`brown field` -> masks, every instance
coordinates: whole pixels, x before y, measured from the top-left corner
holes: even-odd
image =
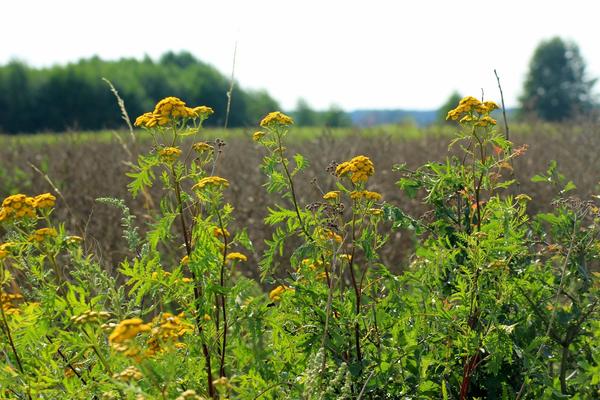
[[[113,137],[104,133],[95,137],[88,134],[65,134],[59,137],[42,137],[0,138],[0,195],[4,196],[18,191],[33,194],[53,190],[46,178],[32,168],[31,164],[40,168],[59,189],[64,197],[57,202],[58,217],[65,222],[68,231],[85,235],[87,244],[104,262],[108,268],[114,268],[126,253],[126,245],[122,236],[119,211],[94,200],[99,197],[113,197],[125,199],[137,217],[137,223],[142,227],[153,209],[145,209],[141,197],[133,200],[127,191],[128,150],[135,154],[135,147],[147,147],[147,144],[125,147]],[[325,170],[330,161],[342,161],[358,154],[368,155],[375,163],[376,173],[370,184],[371,189],[382,193],[386,201],[400,207],[416,217],[426,211],[419,203],[410,200],[394,185],[400,175],[391,169],[395,163],[406,163],[409,168],[415,168],[428,161],[442,161],[447,155],[452,128],[428,128],[415,135],[415,127],[395,126],[365,131],[356,130],[303,132],[300,138],[294,139],[294,131],[290,135],[290,152],[303,154],[311,163],[305,174],[296,177],[301,201],[306,204],[320,199],[319,187],[324,191],[332,190],[334,181]],[[529,144],[528,152],[514,163],[514,174],[519,183],[510,189],[514,193],[527,193],[533,198],[529,208],[532,213],[545,209],[557,194],[557,190],[546,185],[529,181],[534,174],[544,172],[550,160],[558,160],[559,171],[578,186],[572,193],[585,199],[598,193],[598,151],[600,147],[600,125],[582,123],[577,125],[528,124],[511,127],[511,138],[516,145]],[[232,183],[225,197],[236,209],[235,213],[239,226],[248,226],[249,235],[255,246],[254,265],[262,251],[264,240],[270,237],[270,231],[262,222],[267,206],[283,201],[268,195],[262,185],[266,181],[258,168],[264,150],[250,139],[252,130],[228,132],[224,149],[219,159],[217,174],[226,178]],[[384,252],[384,262],[394,270],[403,269],[412,248],[413,238],[410,232],[397,232]],[[156,202],[162,194],[153,187],[152,196]]]

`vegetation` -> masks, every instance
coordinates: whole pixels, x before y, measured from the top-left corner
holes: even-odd
[[[215,107],[216,112],[213,119],[207,123],[223,126],[230,82],[213,67],[198,60],[188,53],[165,53],[158,62],[147,57],[143,60],[123,59],[116,61],[104,61],[96,57],[72,64],[43,69],[33,69],[17,61],[0,68],[0,132],[15,133],[49,131],[60,132],[71,129],[82,130],[96,130],[123,126],[117,112],[114,98],[101,78],[106,78],[114,83],[132,115],[137,115],[160,99],[174,92],[180,93],[183,98],[192,103],[207,101]],[[269,110],[277,108],[277,104],[267,93],[242,90],[237,85],[233,88],[229,126],[243,126],[250,125]]]
[[[251,268],[254,245],[245,223],[234,225],[238,211],[227,200],[228,193],[249,183],[224,178],[219,161],[229,150],[221,140],[205,140],[203,125],[213,114],[212,107],[189,107],[179,99],[170,96],[136,119],[154,146],[129,165],[129,191],[146,205],[143,224],[120,198],[98,199],[122,212],[121,227],[128,251],[115,272],[90,250],[85,232],[55,221],[63,194],[11,195],[4,199],[0,216],[3,231],[0,249],[1,317],[3,366],[0,370],[0,398],[121,398],[125,399],[276,398],[336,399],[435,398],[445,399],[490,398],[596,398],[600,393],[600,352],[598,246],[600,211],[594,202],[570,196],[575,186],[552,165],[533,179],[558,195],[545,212],[531,212],[532,198],[514,188],[514,167],[527,148],[506,141],[490,114],[498,105],[467,96],[447,115],[460,124],[451,141],[452,153],[442,162],[427,162],[417,168],[397,164],[398,189],[426,205],[425,214],[410,214],[401,203],[386,199],[374,187],[379,166],[361,152],[327,167],[331,179],[313,182],[320,192],[319,201],[303,202],[302,185],[310,160],[287,149],[294,120],[281,112],[268,113],[251,139],[262,148],[265,189],[278,199],[263,221],[274,229],[259,259],[260,283],[242,273]],[[384,262],[385,248],[396,246],[398,230],[413,230],[417,248],[404,273],[393,273]],[[152,195],[157,186],[163,188],[159,198]],[[91,224],[106,223],[96,217]]]
[[[523,112],[548,121],[562,121],[589,112],[595,104],[592,94],[592,89],[597,79],[589,79],[586,74],[586,66],[578,47],[575,43],[565,41],[558,37],[539,43],[531,60],[528,74],[524,87],[524,92],[520,100]]]

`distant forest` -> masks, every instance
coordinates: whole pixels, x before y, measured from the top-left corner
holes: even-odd
[[[188,52],[175,53],[169,52],[156,61],[147,57],[142,60],[127,58],[114,61],[106,61],[95,57],[66,65],[40,69],[30,67],[18,60],[0,67],[0,133],[62,132],[69,130],[93,130],[115,128],[123,126],[116,100],[108,86],[101,78],[105,77],[112,82],[125,102],[130,118],[134,118],[146,111],[150,111],[158,100],[167,96],[178,96],[190,106],[207,105],[214,109],[215,113],[205,125],[222,126],[225,118],[229,80],[213,67],[197,59]],[[229,122],[229,126],[252,126],[268,112],[279,108],[277,102],[264,91],[251,91],[242,89],[236,85],[233,92]]]

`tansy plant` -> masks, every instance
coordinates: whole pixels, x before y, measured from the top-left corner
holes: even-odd
[[[262,145],[265,186],[275,204],[268,207],[264,222],[273,233],[262,254],[256,254],[240,220],[234,227],[233,208],[227,201],[228,191],[240,184],[218,173],[224,142],[203,140],[203,123],[213,112],[208,106],[189,107],[180,99],[168,96],[134,122],[152,139],[152,150],[140,156],[129,174],[131,194],[160,192],[159,208],[146,208],[147,226],[140,227],[122,199],[98,199],[119,209],[129,253],[115,269],[88,251],[95,246],[78,227],[73,233],[53,220],[53,208],[64,200],[47,192],[33,197],[18,193],[4,198],[0,210],[0,398],[11,399],[315,399],[597,399],[600,392],[599,258],[600,212],[596,203],[569,196],[575,185],[559,173],[556,162],[532,180],[551,185],[557,196],[548,212],[534,215],[527,208],[533,199],[513,185],[513,160],[525,153],[526,147],[514,147],[496,126],[494,102],[465,97],[447,116],[459,125],[448,159],[413,168],[398,164],[399,186],[408,196],[418,198],[428,210],[422,215],[408,215],[399,204],[391,204],[376,190],[376,166],[368,155],[357,154],[328,166],[329,182],[316,182],[311,193],[298,193],[298,183],[309,163],[302,155],[290,153],[293,142],[293,119],[280,111],[267,114],[252,137],[257,149]],[[414,236],[416,250],[400,274],[391,273],[379,257],[385,246],[394,246],[395,230]],[[244,277],[261,274],[260,282]]]

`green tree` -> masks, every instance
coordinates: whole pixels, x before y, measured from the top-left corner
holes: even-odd
[[[522,109],[525,114],[534,115],[544,120],[553,121],[561,121],[589,111],[593,105],[591,90],[596,80],[586,78],[586,66],[578,47],[574,42],[565,41],[558,37],[551,39],[541,42],[535,51],[529,66],[529,72],[524,85],[524,92],[520,99]]]
[[[303,99],[299,99],[296,106],[296,109],[293,114],[294,118],[296,124],[300,126],[314,126],[318,125],[318,121],[319,117],[318,113],[313,110],[310,106],[307,101]]]
[[[323,124],[328,127],[347,127],[352,125],[352,122],[348,114],[344,111],[338,106],[332,105],[328,110],[323,113]]]

